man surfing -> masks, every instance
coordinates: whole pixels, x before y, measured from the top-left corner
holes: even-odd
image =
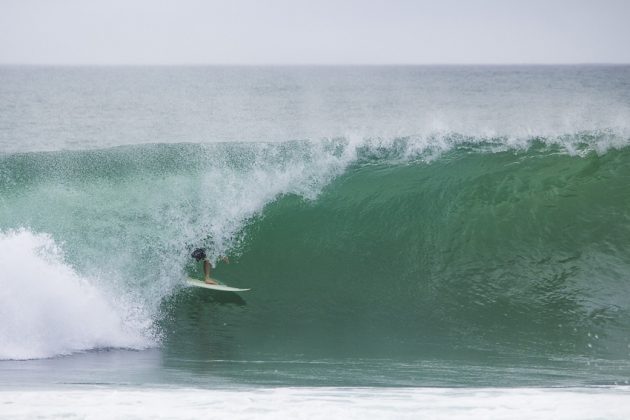
[[[207,257],[204,248],[198,248],[193,251],[191,255],[198,262],[202,260],[204,261],[203,267],[204,275],[204,282],[207,284],[212,284],[214,285],[219,284],[215,280],[210,277],[212,272],[213,267],[211,263]],[[229,264],[229,260],[228,257],[219,257],[222,261]]]

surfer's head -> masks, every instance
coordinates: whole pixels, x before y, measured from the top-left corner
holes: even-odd
[[[206,258],[206,254],[204,249],[202,248],[197,248],[199,249],[195,249],[192,253],[191,256],[197,260],[195,261],[199,261]]]

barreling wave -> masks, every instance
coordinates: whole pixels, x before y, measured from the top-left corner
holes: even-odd
[[[105,292],[142,308],[124,316],[142,325],[149,318],[164,331],[164,342],[201,339],[176,321],[200,304],[193,295],[177,293],[184,277],[195,270],[188,255],[192,248],[206,245],[212,258],[228,253],[236,264],[219,267],[216,275],[252,289],[246,311],[235,311],[218,302],[207,339],[216,351],[230,353],[236,348],[332,356],[412,354],[428,350],[440,355],[458,349],[526,351],[531,348],[555,355],[627,355],[630,295],[630,188],[630,138],[609,130],[545,138],[482,138],[457,135],[379,139],[340,138],[316,142],[190,144],[127,146],[101,150],[11,154],[0,156],[0,229],[5,233],[0,242],[15,239],[8,231],[22,228],[53,239],[64,251],[64,263]],[[65,352],[52,346],[46,355]],[[99,346],[94,340],[79,349]],[[145,333],[147,341],[154,338],[154,331]],[[6,270],[1,277],[17,275]]]

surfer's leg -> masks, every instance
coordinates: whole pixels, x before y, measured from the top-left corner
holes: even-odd
[[[210,278],[212,267],[211,263],[206,259],[204,261],[204,282],[208,284],[216,284],[216,282]]]

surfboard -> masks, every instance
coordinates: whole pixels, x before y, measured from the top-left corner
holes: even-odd
[[[198,287],[219,291],[238,292],[248,291],[252,289],[246,288],[247,289],[241,288],[237,288],[221,284],[208,284],[202,281],[192,278],[188,278],[186,281],[187,285]],[[217,279],[212,279],[215,280]]]

